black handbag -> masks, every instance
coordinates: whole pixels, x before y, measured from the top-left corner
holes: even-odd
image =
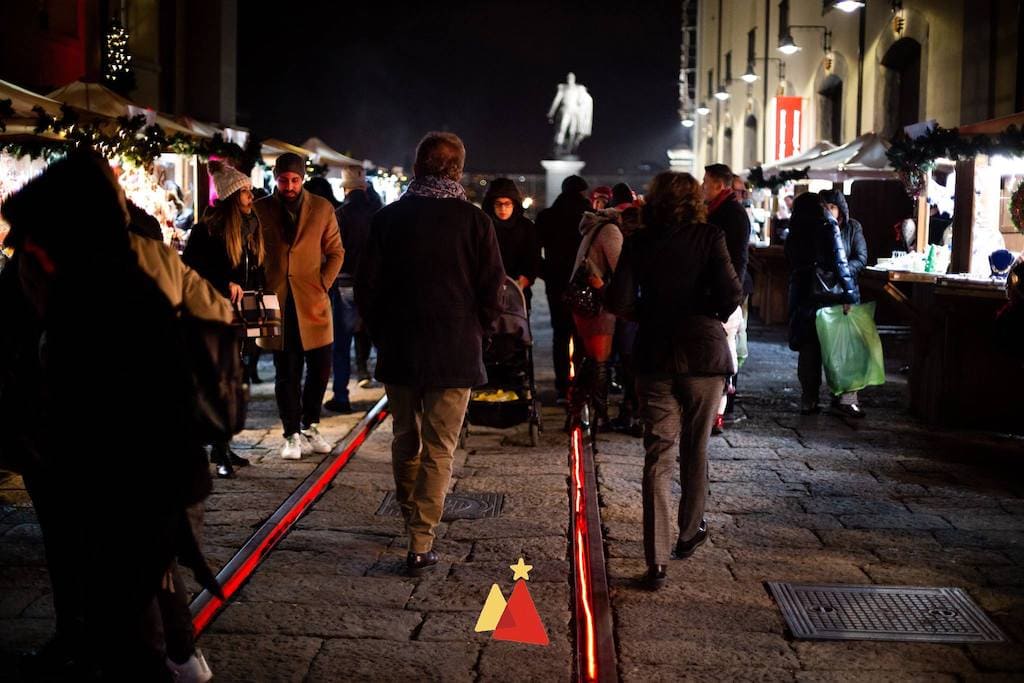
[[[282,335],[282,319],[279,301],[277,295],[273,292],[261,290],[245,290],[243,295],[241,303],[235,305],[235,324],[244,327],[246,338],[263,338],[276,337]]]
[[[576,314],[586,318],[596,317],[602,310],[603,300],[599,291],[590,285],[587,264],[590,250],[599,233],[607,223],[593,230],[589,243],[583,253],[587,255],[579,267],[574,270],[567,287],[562,296],[562,301]]]

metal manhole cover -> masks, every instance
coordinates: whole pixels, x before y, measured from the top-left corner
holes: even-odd
[[[449,493],[445,500],[442,520],[447,522],[463,519],[480,519],[499,516],[503,501],[503,494],[495,493]],[[387,492],[375,515],[401,517],[401,511],[395,497],[394,492]]]
[[[795,638],[830,640],[879,640],[929,642],[1004,642],[1006,637],[961,588],[946,588],[834,585],[811,585],[769,582],[768,586]]]

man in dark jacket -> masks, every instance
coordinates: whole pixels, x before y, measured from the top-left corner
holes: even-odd
[[[333,397],[323,405],[328,410],[340,413],[350,413],[352,409],[350,404],[348,386],[351,373],[350,353],[353,340],[356,337],[357,364],[360,386],[368,386],[370,378],[368,369],[369,343],[357,338],[357,329],[362,327],[355,304],[354,294],[355,274],[370,231],[370,222],[377,209],[370,202],[363,183],[348,190],[345,199],[336,212],[337,219],[345,252],[345,260],[330,292],[334,327],[333,364]]]
[[[543,250],[543,257],[541,270],[548,300],[553,331],[553,353],[556,389],[560,402],[565,400],[569,384],[569,341],[574,332],[572,312],[562,299],[574,266],[581,239],[579,227],[584,212],[591,211],[591,206],[584,194],[588,186],[585,180],[578,176],[570,176],[562,182],[562,192],[551,206],[538,214],[536,225],[539,242]]]
[[[706,167],[702,187],[707,205],[707,222],[720,228],[724,233],[732,265],[741,284],[745,280],[749,255],[749,244],[751,231],[750,220],[745,209],[737,199],[733,186],[734,175],[726,164],[713,164]],[[743,321],[741,305],[736,307],[725,324],[730,350],[734,363],[734,372],[729,380],[726,394],[723,398],[714,427],[714,433],[722,433],[725,412],[731,412],[732,404],[728,396],[735,396],[736,375],[738,371],[737,350],[737,336]]]
[[[505,275],[493,226],[485,214],[468,202],[459,181],[463,172],[466,148],[454,133],[429,132],[418,145],[412,183],[401,200],[380,210],[373,218],[369,238],[356,279],[355,301],[379,352],[375,378],[384,383],[393,417],[392,455],[397,497],[409,534],[407,568],[411,575],[419,575],[437,563],[437,553],[432,550],[435,528],[440,521],[452,469],[452,459],[472,388],[487,381],[482,355],[483,334],[499,318],[499,293]]]

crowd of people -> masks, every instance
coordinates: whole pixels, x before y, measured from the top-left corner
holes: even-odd
[[[210,163],[218,199],[193,228],[183,255],[140,234],[106,162],[81,152],[56,162],[2,205],[14,258],[0,273],[0,302],[12,322],[0,331],[4,363],[0,377],[0,465],[23,474],[43,531],[57,619],[57,635],[30,665],[72,678],[208,681],[210,670],[194,645],[179,564],[191,568],[204,586],[218,590],[201,552],[202,502],[212,489],[207,456],[220,478],[249,463],[231,450],[230,434],[204,445],[190,429],[195,398],[178,350],[182,313],[227,327],[247,291],[273,291],[281,304],[281,334],[260,338],[260,347],[273,352],[276,400],[282,427],[281,458],[292,460],[333,449],[318,429],[322,412],[350,413],[351,347],[355,342],[358,383],[382,382],[394,422],[392,452],[396,495],[408,533],[406,571],[417,577],[438,564],[434,542],[471,390],[487,381],[481,352],[509,276],[530,300],[537,278],[544,280],[552,327],[556,401],[567,409],[569,428],[588,405],[595,430],[614,429],[643,438],[646,452],[642,492],[645,582],[652,590],[664,585],[669,557],[688,558],[706,539],[707,445],[735,411],[736,377],[745,355],[747,264],[751,227],[734,174],[722,163],[706,167],[702,182],[687,173],[660,172],[642,198],[626,184],[592,189],[579,175],[565,179],[560,195],[532,223],[524,214],[520,189],[507,177],[492,181],[480,209],[469,202],[461,183],[467,150],[452,133],[429,133],[417,146],[412,183],[401,200],[384,207],[365,181],[348,181],[340,203],[326,182],[305,181],[305,161],[286,153],[274,164],[275,192],[259,199],[248,177],[226,163]],[[822,350],[813,331],[814,312],[822,306],[858,302],[856,277],[865,260],[863,230],[849,215],[842,193],[804,194],[794,200],[786,251],[793,264],[791,346],[800,352],[801,412],[817,412]],[[70,459],[49,424],[106,444],[100,458]],[[118,403],[66,400],[94,380]],[[862,416],[855,395],[842,395],[833,407],[843,415]],[[257,345],[242,346],[248,379],[256,382]],[[683,490],[673,522],[671,483],[678,460]],[[617,418],[609,416],[609,395],[618,386],[622,395]],[[580,307],[577,294],[586,289],[595,309]],[[575,348],[576,379],[570,383],[570,347]],[[89,526],[97,514],[107,525],[101,533]],[[370,373],[371,344],[376,350],[375,372]],[[333,373],[333,398],[323,402]],[[75,227],[88,215],[90,231]]]

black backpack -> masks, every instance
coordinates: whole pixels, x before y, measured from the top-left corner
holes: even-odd
[[[241,356],[242,341],[241,330],[235,326],[200,319],[184,314],[181,318],[184,356],[191,376],[193,403],[191,422],[194,435],[202,444],[228,440],[245,427],[250,390],[246,381]]]

